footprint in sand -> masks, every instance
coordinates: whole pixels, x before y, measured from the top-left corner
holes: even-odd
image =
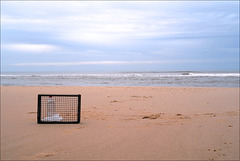
[[[147,116],[143,116],[142,120],[143,119],[156,119],[160,117],[162,113],[157,113],[159,114],[152,114]]]
[[[140,99],[143,98],[145,99],[149,98],[153,98],[153,96],[138,96],[134,95],[129,97],[134,98]]]
[[[69,134],[73,131],[71,130],[66,130],[65,129],[64,134]]]
[[[156,122],[152,124],[159,125],[166,125],[176,123],[181,123],[183,126],[183,122],[188,121],[192,119],[190,116],[188,116],[178,113],[173,115],[169,115],[164,113],[156,113],[158,114],[154,114],[143,116],[142,119],[157,119],[161,118],[161,121],[156,123]]]
[[[239,116],[240,115],[240,111],[228,111],[230,112],[226,112],[224,113],[228,116]]]
[[[34,158],[38,158],[36,159],[41,158],[45,158],[53,156],[58,153],[56,152],[48,152],[44,153],[39,153],[34,156]]]
[[[192,118],[188,116],[184,116],[183,118],[183,114],[176,114],[177,118],[182,119],[190,119]]]
[[[77,127],[77,128],[65,130],[64,131],[63,133],[66,135],[70,134],[75,131],[78,130],[82,129],[83,128],[85,127]]]
[[[206,114],[202,114],[210,117],[216,117],[216,114],[214,113],[204,113]]]
[[[109,102],[111,103],[115,103],[120,101],[114,100],[112,101]]]
[[[75,129],[81,129],[85,127],[83,127],[78,127]]]
[[[36,114],[38,112],[28,112],[28,114]]]

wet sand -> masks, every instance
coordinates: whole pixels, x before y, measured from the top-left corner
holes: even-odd
[[[179,88],[157,87],[44,87],[25,87],[1,86],[1,159],[4,160],[165,160],[169,159],[174,160],[239,160],[239,88]],[[37,94],[82,94],[82,103],[81,124],[37,124]]]

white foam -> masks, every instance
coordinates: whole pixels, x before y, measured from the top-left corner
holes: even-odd
[[[178,72],[174,73],[166,73],[162,72],[156,73],[136,73],[132,72],[134,73],[65,73],[47,74],[1,74],[1,77],[190,77],[188,76],[195,77],[240,77],[240,74],[238,73],[184,73]]]
[[[60,121],[64,118],[61,116],[58,115],[60,114],[56,114],[50,117],[47,117],[41,120],[44,121]]]
[[[196,76],[205,77],[239,77],[240,75],[239,73],[189,73],[190,76],[195,76],[198,77]]]

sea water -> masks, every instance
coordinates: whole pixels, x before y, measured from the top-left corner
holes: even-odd
[[[193,72],[174,71],[170,72],[94,72],[88,72],[90,73],[82,72],[5,72],[1,73],[1,85],[4,86],[142,86],[165,87],[239,87],[239,80],[240,76],[239,72]]]

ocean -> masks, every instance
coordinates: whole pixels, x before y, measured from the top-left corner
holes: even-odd
[[[167,87],[239,87],[239,80],[240,76],[239,72],[203,72],[176,71],[172,72],[94,72],[42,72],[1,72],[1,86],[138,86]]]

